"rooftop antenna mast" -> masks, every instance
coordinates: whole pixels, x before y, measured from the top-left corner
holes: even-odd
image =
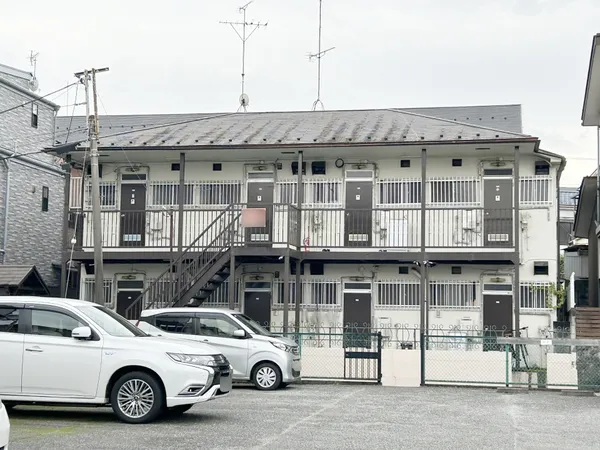
[[[319,19],[318,42],[318,52],[314,54],[309,54],[309,61],[313,61],[316,57],[318,65],[318,77],[317,98],[313,104],[312,110],[315,111],[318,105],[320,105],[322,110],[325,108],[321,100],[321,58],[328,52],[336,48],[332,47],[326,50],[321,51],[322,39],[322,0],[319,0]]]
[[[33,67],[33,76],[29,83],[30,83],[30,89],[34,92],[38,91],[39,85],[39,84],[36,77],[37,63],[37,57],[39,56],[39,52],[35,52],[31,49],[29,58],[30,64],[30,66]]]
[[[267,27],[268,23],[262,24],[260,21],[255,23],[254,21],[248,22],[246,18],[247,9],[254,0],[251,1],[239,8],[239,12],[243,14],[243,22],[236,22],[222,21],[219,23],[230,25],[242,41],[242,62],[241,85],[241,95],[239,99],[240,105],[238,109],[238,113],[242,108],[246,113],[249,103],[249,98],[245,91],[245,67],[246,43],[256,30],[262,27]],[[237,28],[241,26],[242,32],[240,33]],[[251,30],[247,35],[247,28],[251,28]]]

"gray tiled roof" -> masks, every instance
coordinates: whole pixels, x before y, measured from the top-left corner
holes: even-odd
[[[481,127],[491,128],[514,133],[522,133],[521,105],[485,105],[483,106],[433,107],[417,108],[397,108],[389,110],[351,111],[326,111],[331,115],[342,116],[355,120],[358,114],[370,114],[388,111],[401,111]],[[184,114],[115,115],[100,116],[100,137],[129,132],[136,130],[145,130],[168,124],[180,124],[222,115],[223,114],[190,113]],[[85,140],[86,135],[85,116],[76,116],[72,118],[65,116],[58,116],[56,122],[56,145]],[[298,112],[275,112],[273,113],[243,113],[252,120],[259,118],[263,119],[266,114],[273,121],[282,119],[281,115],[292,116],[296,119],[307,114],[313,115],[316,113]],[[311,119],[319,118],[320,123],[323,116],[311,117]]]
[[[464,123],[518,133],[523,133],[522,122],[522,112],[521,105],[486,105],[484,106],[433,107],[409,108],[401,108],[402,110],[428,116],[441,118]]]
[[[376,110],[239,113],[229,113],[206,115],[197,117],[183,116],[179,122],[168,124],[145,125],[133,122],[128,129],[103,128],[112,121],[105,119],[99,144],[100,148],[121,147],[166,147],[207,146],[211,147],[284,145],[359,143],[393,143],[473,141],[533,138],[527,135],[423,115],[398,109]],[[85,138],[80,128],[78,139]],[[61,143],[61,137],[57,134],[57,144]]]
[[[23,281],[35,268],[35,266],[6,265],[5,265],[0,265],[0,286],[19,286]]]

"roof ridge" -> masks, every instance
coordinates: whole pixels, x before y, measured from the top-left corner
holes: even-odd
[[[0,63],[0,72],[27,80],[31,79],[32,76],[33,78],[33,73],[25,71],[11,66]]]
[[[473,124],[468,123],[460,121],[447,119],[434,116],[430,116],[400,109],[389,109],[390,111],[398,113],[402,113],[434,120],[451,124],[457,124],[470,127],[470,128],[479,129],[501,133],[509,134],[520,137],[534,137],[534,136],[522,133],[517,133],[505,130],[494,128]]]

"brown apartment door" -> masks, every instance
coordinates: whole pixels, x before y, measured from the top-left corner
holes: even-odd
[[[120,229],[120,246],[125,247],[145,247],[146,216],[145,210],[146,208],[146,184],[121,184],[121,206]]]
[[[373,182],[369,180],[346,181],[346,199],[345,203],[346,207],[345,222],[345,234],[344,247],[370,247],[372,244],[372,232]]]
[[[513,247],[513,208],[513,182],[512,178],[484,178],[484,232],[485,238],[484,245],[487,247]]]
[[[274,181],[253,181],[247,183],[247,204],[248,208],[266,208],[266,227],[247,227],[245,232],[246,236],[246,242],[249,244],[271,244],[273,239],[272,233],[273,213],[274,185]]]

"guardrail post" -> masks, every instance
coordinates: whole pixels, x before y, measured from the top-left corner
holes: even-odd
[[[377,368],[378,366],[377,383],[381,385],[382,379],[382,333],[378,331],[377,336],[377,344],[378,348],[377,357]]]
[[[509,358],[509,345],[505,343],[505,387],[509,387],[509,365],[510,367]]]
[[[421,386],[425,386],[425,360],[426,352],[425,354],[426,348],[425,341],[426,339],[425,334],[423,330],[421,330],[420,335],[420,350],[421,368],[420,375],[421,379],[420,380],[420,384]]]

